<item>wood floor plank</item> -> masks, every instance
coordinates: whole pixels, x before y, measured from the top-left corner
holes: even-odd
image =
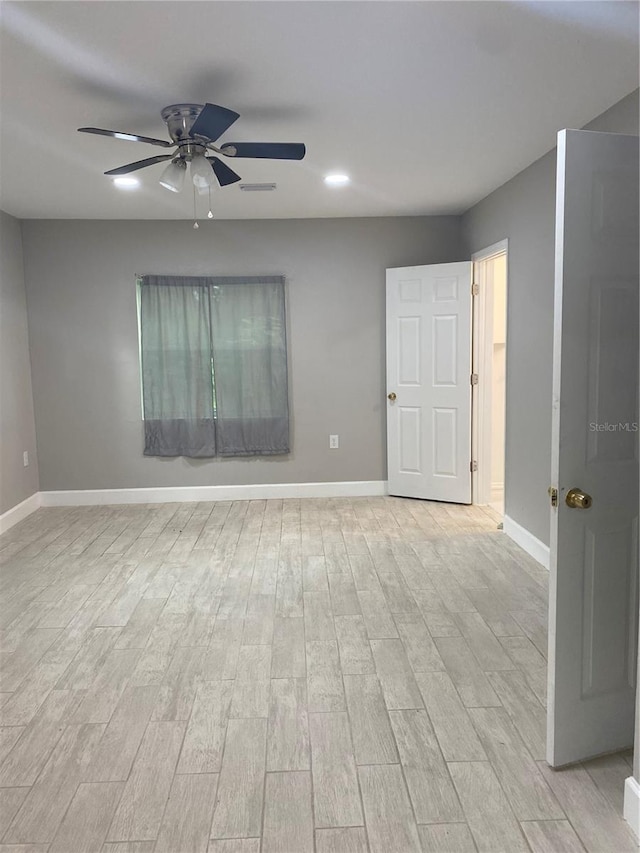
[[[603,756],[590,760],[583,765],[601,792],[608,800],[618,814],[623,814],[624,808],[624,800],[625,780],[629,775],[627,763],[621,754]]]
[[[404,646],[411,667],[414,672],[445,671],[445,665],[421,615],[409,614],[399,614],[394,617],[397,629]]]
[[[448,673],[433,672],[435,673],[417,673],[416,678],[437,738],[446,761],[471,761],[486,760],[486,756],[467,712],[462,703]]]
[[[548,633],[546,620],[538,613],[534,610],[518,609],[513,609],[510,614],[525,634],[537,648],[541,655],[546,656],[548,649]]]
[[[355,762],[347,714],[343,712],[311,714],[309,718],[312,760],[312,770],[315,824],[316,828],[360,826],[364,824],[360,801]]]
[[[103,665],[97,673],[94,682],[84,697],[73,717],[72,722],[77,723],[108,723],[115,710],[138,660],[140,652],[136,649],[116,650],[112,649],[107,656]]]
[[[500,670],[511,670],[515,668],[514,663],[500,644],[479,613],[475,612],[463,612],[457,614],[456,620],[464,637],[468,642],[484,672]]]
[[[172,659],[166,671],[158,692],[158,699],[152,715],[152,720],[163,721],[188,720],[190,715],[198,687],[204,679],[204,670],[207,650],[200,647],[179,647],[175,651]]]
[[[303,590],[301,566],[296,564],[285,566],[281,554],[276,591],[276,617],[300,617],[304,616],[303,599]]]
[[[262,845],[262,853],[314,853],[314,831],[312,810],[311,775],[309,771],[267,773],[266,779],[264,823]]]
[[[546,752],[546,712],[529,686],[524,675],[518,671],[511,672],[492,672],[488,674],[490,682],[534,759],[541,760],[545,758]]]
[[[333,641],[313,641],[306,643],[307,671],[307,686],[308,708],[310,712],[344,711],[345,705],[344,692],[337,643]]]
[[[149,722],[108,834],[107,841],[153,840],[157,837],[185,732],[186,724],[182,722]]]
[[[517,636],[502,636],[498,638],[502,646],[519,669],[526,673],[539,671],[541,669],[546,667],[546,660],[527,637]]]
[[[335,617],[361,615],[361,609],[354,581],[350,573],[348,574],[330,573],[328,576],[331,600],[332,611]]]
[[[379,581],[367,546],[365,545],[366,550],[361,553],[350,553],[348,558],[353,579],[357,591],[376,590],[381,590]]]
[[[489,759],[516,816],[520,821],[539,820],[560,820],[566,818],[564,813],[539,771],[535,762],[530,755],[506,711],[502,708],[477,708],[469,710],[469,714]]]
[[[263,719],[231,719],[228,724],[223,758],[219,781],[218,794],[211,831],[211,838],[257,837],[261,835],[262,806],[264,783],[267,720]]]
[[[335,629],[331,604],[331,599],[328,591],[323,592],[304,592],[304,618],[305,638],[307,642],[312,641],[335,640]]]
[[[272,655],[271,678],[293,678],[306,677],[306,661],[304,627],[304,622],[302,618],[290,618],[276,617],[274,624],[274,634],[272,648]]]
[[[244,624],[242,619],[235,619],[216,620],[213,636],[202,666],[202,676],[205,681],[223,680],[234,679],[236,675]]]
[[[166,599],[150,598],[141,598],[113,646],[116,649],[142,649],[146,646],[153,629],[164,606]]]
[[[336,633],[338,644],[341,670],[343,674],[348,675],[370,674],[375,673],[375,667],[364,621],[361,615],[335,616],[335,623]]]
[[[244,645],[240,647],[236,677],[236,681],[264,681],[270,679],[272,653],[270,645],[258,645],[246,646]]]
[[[348,711],[350,720],[356,764],[374,764],[399,763],[398,754],[382,690],[376,675],[345,675],[343,678]]]
[[[390,711],[391,723],[400,754],[400,759],[417,823],[452,823],[464,820],[461,808],[431,724],[427,712],[423,710]]]
[[[579,837],[587,850],[602,853],[629,853],[633,850],[637,850],[637,843],[628,824],[617,813],[609,801],[596,786],[584,767],[576,766],[554,770],[543,761],[537,763],[540,770]]]
[[[29,791],[29,787],[19,787],[15,788],[0,788],[0,839],[3,837],[17,812],[20,808]]]
[[[37,628],[25,637],[14,652],[5,652],[0,657],[0,683],[4,692],[12,692],[18,689],[29,673],[59,636],[60,632],[59,628]]]
[[[466,640],[462,637],[453,638],[436,638],[435,643],[439,653],[465,707],[500,707],[501,703],[485,674],[480,667]]]
[[[84,776],[86,782],[105,782],[118,781],[127,779],[157,700],[158,688],[154,686],[146,687],[126,687],[107,727],[96,749],[95,754]]]
[[[266,767],[268,771],[291,771],[306,770],[310,768],[310,751],[308,721],[306,679],[272,679],[270,692]]]
[[[29,676],[15,692],[7,695],[0,708],[0,719],[3,725],[14,727],[26,725],[31,722],[52,690],[79,650],[83,639],[80,631],[77,636],[74,630],[67,630],[62,632],[54,644],[47,650],[38,663],[31,671]]]
[[[555,821],[544,821],[522,822],[521,826],[526,838],[533,853],[573,853],[585,853],[585,849],[568,820],[557,820]]]
[[[382,687],[386,705],[389,710],[419,708],[424,707],[421,695],[402,643],[400,639],[387,639],[383,640],[372,640],[371,645],[377,673]]]
[[[324,556],[321,536],[317,536],[314,540],[316,544],[313,549],[314,553],[309,552],[309,554],[303,557],[302,564],[303,592],[328,592],[329,589],[325,558]]]
[[[488,762],[459,762],[449,764],[449,769],[479,853],[528,853],[528,846],[497,779]]]
[[[452,614],[445,608],[441,598],[435,591],[425,590],[414,590],[414,595],[429,632],[433,638],[440,637],[460,637],[461,633]]]
[[[185,614],[161,614],[152,631],[146,646],[142,651],[130,680],[130,685],[137,686],[160,685],[163,681],[185,629],[186,619]]]
[[[319,829],[315,831],[316,853],[369,853],[364,827],[349,827],[351,828]]]
[[[20,737],[0,766],[0,787],[10,787],[29,786],[33,784],[63,733],[65,728],[82,697],[78,692],[67,690],[54,690],[49,695],[30,724],[25,728]]]
[[[477,849],[467,823],[444,823],[446,824],[420,825],[418,827],[423,853],[476,853]]]
[[[217,774],[175,775],[153,853],[177,853],[177,851],[188,851],[192,853],[206,853],[209,841],[211,823],[218,781]]]
[[[0,766],[15,744],[25,730],[25,726],[4,726],[0,728]]]
[[[399,765],[379,765],[358,767],[370,853],[387,853],[392,850],[402,853],[421,853],[421,845],[407,792]]]
[[[367,590],[358,590],[358,597],[369,639],[390,639],[397,638],[398,634],[394,620],[383,593],[381,589],[371,589]]]
[[[455,579],[452,574],[444,569],[433,571],[429,570],[429,577],[445,607],[450,613],[455,614],[463,612],[475,612],[475,607],[465,592]]]
[[[247,614],[244,621],[244,628],[242,640],[242,645],[270,645],[273,640],[275,613],[275,595],[251,593],[249,597],[247,608]]]
[[[86,641],[81,647],[78,653],[58,681],[55,688],[59,690],[67,689],[78,690],[91,688],[97,671],[101,668],[119,636],[121,629],[116,627],[99,627],[91,629]]]
[[[260,853],[261,838],[253,838],[250,839],[211,840],[208,849],[208,853]]]
[[[418,606],[409,588],[400,572],[388,572],[378,570],[378,577],[389,609],[393,615],[406,615],[411,614],[416,615],[420,612]]]
[[[186,732],[178,766],[177,772],[186,774],[203,773],[218,773],[221,768],[223,751],[233,692],[233,681],[216,681],[201,684],[198,688]]]
[[[50,848],[48,853],[70,853],[70,851],[99,851],[104,843],[113,816],[124,788],[124,782],[112,783],[84,783],[79,785]]]
[[[234,688],[230,714],[231,718],[254,718],[258,717],[267,718],[269,713],[269,702],[270,680],[250,680],[244,681],[236,679],[234,683]]]
[[[6,843],[42,843],[52,841],[81,781],[105,727],[104,725],[75,725],[66,728],[37,780],[31,789],[3,839]]]

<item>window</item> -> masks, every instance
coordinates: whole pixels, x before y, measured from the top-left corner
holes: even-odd
[[[224,278],[145,276],[140,281],[140,315],[141,361],[145,439],[144,455],[204,457],[284,454],[289,452],[289,431],[284,283],[283,277],[230,277]]]

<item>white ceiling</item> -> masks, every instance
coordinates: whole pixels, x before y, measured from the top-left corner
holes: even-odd
[[[77,133],[75,128],[88,125],[166,138],[160,108],[176,102],[217,103],[237,110],[242,116],[220,141],[303,141],[308,154],[303,162],[226,160],[248,182],[277,182],[276,193],[243,193],[235,185],[214,192],[214,212],[219,219],[413,215],[462,212],[553,147],[558,128],[580,127],[638,86],[638,6],[637,2],[343,2],[187,2],[84,2],[3,2],[2,7],[1,77],[2,111],[1,144],[2,208],[20,218],[179,219],[193,216],[193,193],[171,194],[157,184],[163,164],[138,172],[143,187],[133,193],[117,190],[102,171],[164,152],[157,147]],[[348,172],[353,182],[348,188],[328,189],[321,178],[330,171]]]

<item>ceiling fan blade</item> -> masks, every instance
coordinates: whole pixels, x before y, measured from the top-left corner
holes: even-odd
[[[195,135],[203,137],[211,141],[216,141],[239,117],[238,113],[229,109],[214,104],[206,103],[190,130],[190,135]]]
[[[212,168],[221,187],[232,184],[241,180],[241,177],[238,175],[221,160],[218,158],[214,157],[212,158],[207,158],[211,164]]]
[[[104,173],[105,175],[112,176],[124,175],[129,173],[173,158],[173,154],[161,155],[134,162],[118,168],[110,170]]]
[[[129,141],[133,141],[165,147],[174,147],[174,143],[166,141],[128,133],[96,128],[86,127],[78,129],[78,132],[88,133],[112,137]]]
[[[244,158],[258,158],[300,160],[304,158],[306,151],[305,145],[301,143],[225,143],[220,149],[222,153],[228,156],[232,156]],[[235,149],[235,154],[233,154],[229,149]]]

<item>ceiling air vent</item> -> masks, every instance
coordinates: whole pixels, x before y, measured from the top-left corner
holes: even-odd
[[[239,186],[241,191],[252,192],[264,192],[273,191],[277,188],[275,183],[241,183]]]

